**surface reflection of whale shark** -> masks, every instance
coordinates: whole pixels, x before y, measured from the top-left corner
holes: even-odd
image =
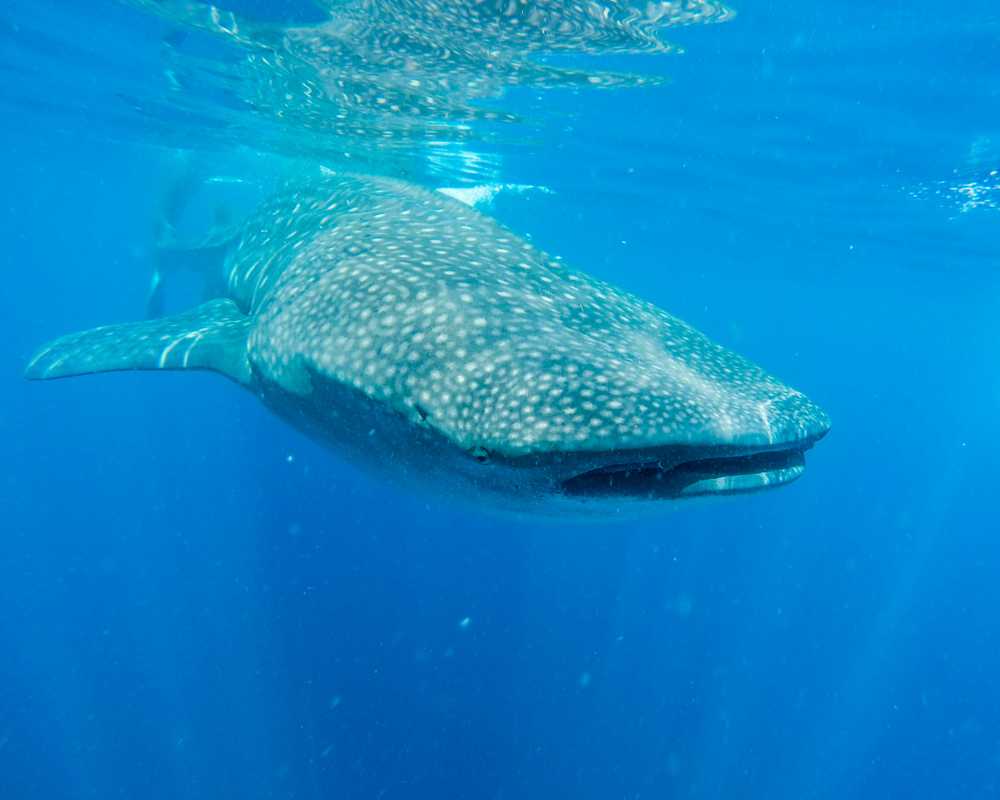
[[[256,394],[279,414],[357,460],[413,483],[487,500],[501,508],[548,513],[610,509],[683,497],[744,492],[788,483],[804,471],[803,453],[828,431],[828,417],[807,398],[653,305],[565,266],[478,212],[442,194],[389,179],[346,175],[315,181],[264,203],[220,256],[227,295],[172,317],[100,328],[60,338],[42,349],[28,365],[27,378],[43,379],[114,370],[203,369],[219,371]]]
[[[220,136],[225,144],[240,142],[285,155],[345,158],[379,172],[392,160],[394,174],[414,175],[419,166],[413,154],[459,142],[523,142],[525,122],[533,127],[538,108],[524,116],[499,101],[507,90],[541,92],[555,89],[592,90],[662,82],[660,75],[619,73],[598,69],[596,59],[580,57],[664,54],[678,50],[663,38],[675,27],[724,22],[734,13],[718,0],[630,0],[614,3],[487,0],[445,3],[434,0],[321,0],[309,3],[317,13],[296,22],[257,19],[249,6],[290,6],[286,4],[235,3],[232,10],[186,0],[126,0],[171,26],[162,47],[166,78],[175,89],[165,100],[185,100],[184,112],[198,111],[199,135]],[[150,97],[141,105],[158,110],[164,100]],[[204,35],[216,37],[218,48],[206,49]],[[465,176],[478,182],[484,177],[477,173]],[[222,96],[225,102],[205,102]]]

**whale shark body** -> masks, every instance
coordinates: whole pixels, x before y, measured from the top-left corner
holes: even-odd
[[[100,328],[59,338],[39,351],[25,370],[29,379],[49,379],[102,371],[202,369],[218,371],[256,394],[278,414],[353,459],[399,478],[512,510],[547,513],[592,512],[702,495],[742,493],[786,484],[803,474],[805,452],[829,430],[829,420],[820,408],[758,367],[648,302],[567,267],[490,218],[442,194],[387,178],[346,175],[320,179],[270,199],[247,221],[221,258],[225,295],[179,315]]]

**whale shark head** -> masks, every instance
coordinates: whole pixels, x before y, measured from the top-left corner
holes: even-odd
[[[514,334],[492,342],[466,363],[461,380],[433,370],[415,392],[419,422],[457,450],[449,469],[508,506],[560,513],[615,511],[677,499],[755,492],[788,484],[805,473],[804,453],[829,431],[830,420],[820,407],[741,356],[717,344],[692,327],[652,307],[628,298],[629,314],[618,313],[619,325],[605,324],[594,330],[553,329],[544,340],[523,341]]]
[[[572,440],[550,442],[529,454],[513,456],[480,448],[470,454],[483,473],[476,482],[488,490],[522,498],[534,498],[541,510],[598,512],[602,510],[622,511],[627,507],[688,498],[742,494],[778,487],[799,478],[805,471],[804,453],[829,431],[829,422],[824,412],[800,394],[769,383],[767,399],[749,399],[748,394],[724,390],[714,402],[733,402],[724,425],[701,425],[697,420],[716,406],[699,405],[704,397],[684,391],[670,393],[670,401],[690,410],[688,420],[674,425],[666,435],[663,428],[637,415],[632,422],[647,426],[642,435],[607,434],[604,444],[578,450]],[[624,409],[631,403],[621,400]]]
[[[804,475],[805,453],[829,431],[830,423],[824,411],[799,392],[779,382],[742,357],[714,343],[681,321],[665,322],[677,335],[668,346],[631,353],[631,358],[601,358],[592,339],[576,343],[573,356],[558,353],[559,346],[508,356],[513,346],[494,343],[455,380],[452,372],[428,370],[425,381],[409,380],[415,390],[400,410],[324,372],[310,370],[308,392],[289,403],[289,392],[274,382],[261,394],[280,413],[350,455],[351,460],[417,488],[503,512],[558,517],[648,512],[668,501],[751,493],[783,486]],[[290,415],[287,409],[311,406],[309,413]],[[405,373],[411,380],[422,373],[417,369]]]

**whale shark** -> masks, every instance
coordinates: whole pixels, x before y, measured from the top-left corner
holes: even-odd
[[[120,370],[212,370],[252,392],[282,417],[351,460],[406,484],[435,490],[496,508],[539,514],[600,513],[700,496],[739,494],[786,485],[804,473],[804,455],[831,427],[827,414],[804,395],[655,305],[570,267],[473,208],[439,192],[390,178],[338,173],[289,188],[265,201],[223,249],[214,242],[224,294],[180,314],[102,327],[58,338],[42,348],[27,365],[26,378],[40,380]]]

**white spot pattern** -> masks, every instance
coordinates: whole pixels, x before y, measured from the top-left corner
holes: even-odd
[[[716,344],[690,326],[646,302],[567,267],[480,213],[436,193],[388,179],[341,175],[269,202],[252,221],[229,263],[230,288],[238,303],[256,318],[248,351],[258,373],[292,391],[310,392],[310,373],[351,386],[422,424],[430,424],[458,446],[511,456],[547,451],[587,451],[683,444],[766,445],[813,436],[829,424],[821,410],[744,358]]]

